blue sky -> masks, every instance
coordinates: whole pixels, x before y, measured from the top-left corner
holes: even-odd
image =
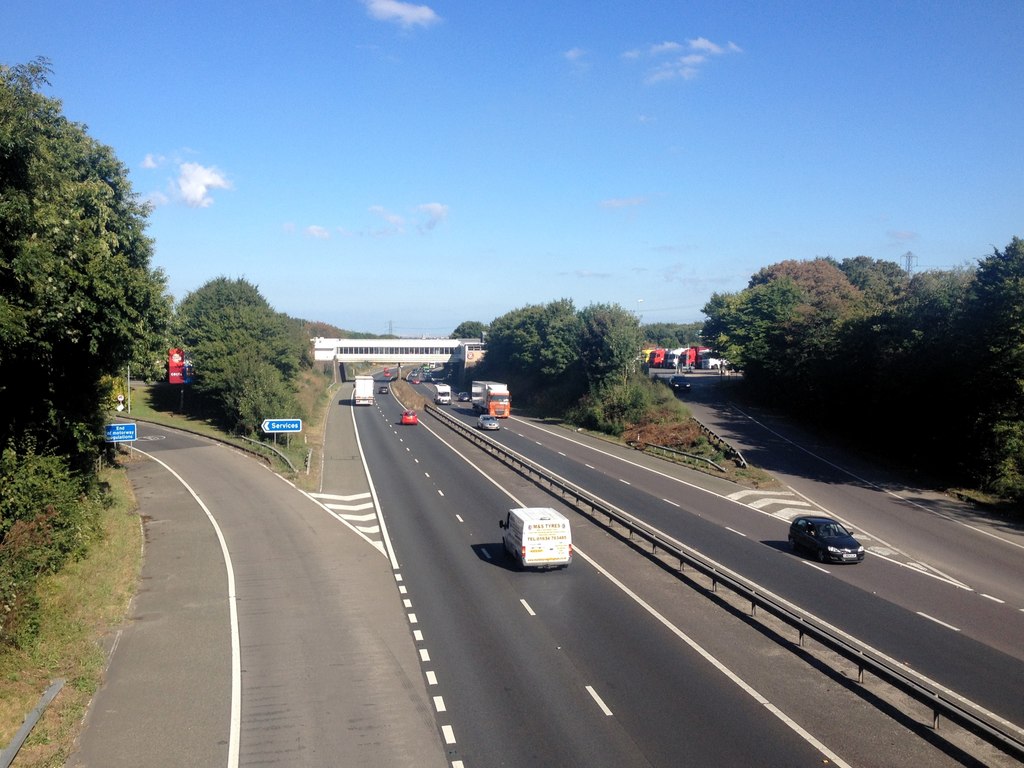
[[[786,259],[865,256],[896,261],[913,252],[917,271],[972,264],[1024,232],[1024,2],[980,2],[681,2],[544,2],[333,0],[240,3],[6,0],[0,30],[0,61],[11,66],[44,55],[53,63],[50,94],[128,167],[135,191],[154,204],[148,233],[155,239],[154,266],[162,268],[177,300],[216,277],[245,278],[280,312],[353,330],[414,336],[447,334],[463,320],[489,321],[517,307],[570,297],[576,306],[613,302],[641,313],[644,322],[693,322],[712,293],[739,291],[759,268]]]

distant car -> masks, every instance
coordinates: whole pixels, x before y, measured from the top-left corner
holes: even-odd
[[[418,416],[415,410],[405,410],[401,416],[401,425],[418,425]]]
[[[421,379],[418,377],[412,377],[409,379],[409,383],[413,385],[417,385],[421,383]]]
[[[794,519],[791,524],[788,538],[794,551],[804,550],[816,556],[820,562],[853,563],[863,561],[865,554],[865,549],[841,523],[829,517],[819,516],[802,516]]]
[[[484,430],[500,430],[500,425],[496,417],[485,414],[479,416],[477,420],[477,427]]]
[[[685,376],[679,375],[674,375],[669,378],[668,383],[673,390],[682,391],[688,390],[692,387],[689,381]]]
[[[378,387],[378,393],[381,394],[388,394],[389,392],[389,386],[387,385],[382,385]]]
[[[460,392],[458,395],[458,402],[471,402],[471,396],[469,392]]]

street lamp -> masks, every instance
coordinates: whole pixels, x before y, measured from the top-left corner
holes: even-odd
[[[641,313],[641,309],[640,304],[644,301],[642,298],[638,298],[637,301],[637,315],[638,319],[640,319]]]

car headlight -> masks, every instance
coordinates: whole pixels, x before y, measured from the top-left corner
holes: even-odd
[[[829,545],[827,548],[830,553],[840,553],[841,551],[840,549],[834,546]]]

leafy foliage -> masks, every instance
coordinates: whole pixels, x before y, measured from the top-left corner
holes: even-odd
[[[151,363],[162,343],[170,312],[163,273],[150,268],[152,244],[144,233],[147,210],[133,194],[125,169],[109,149],[90,138],[83,127],[62,117],[59,102],[38,94],[50,71],[44,59],[28,65],[0,68],[0,444],[29,435],[41,447],[68,456],[76,468],[87,469],[102,446],[103,405],[107,394],[103,378],[120,374],[134,361],[140,369]]]
[[[488,325],[477,321],[464,321],[457,326],[451,333],[450,338],[455,339],[459,339],[482,338],[488,330]]]
[[[750,394],[783,405],[798,405],[801,414],[877,446],[881,435],[904,435],[904,439],[886,443],[893,457],[912,467],[923,467],[966,483],[979,483],[1005,497],[1024,499],[1024,275],[1024,242],[1016,237],[1006,248],[979,262],[979,267],[927,272],[911,276],[894,263],[859,257],[838,263],[828,259],[780,263],[760,270],[741,293],[716,295],[706,304],[704,338],[744,373]]]
[[[309,347],[304,326],[273,310],[253,285],[242,279],[232,280],[221,277],[210,281],[184,298],[177,308],[175,320],[178,336],[194,367],[194,389],[211,408],[213,418],[229,429],[241,434],[255,434],[264,419],[299,414],[292,385]]]
[[[39,456],[31,446],[19,451],[9,447],[0,454],[0,643],[25,645],[32,638],[36,629],[36,583],[41,574],[57,572],[68,560],[83,556],[98,533],[99,505],[91,493],[88,481],[71,472],[65,461],[53,456]]]

